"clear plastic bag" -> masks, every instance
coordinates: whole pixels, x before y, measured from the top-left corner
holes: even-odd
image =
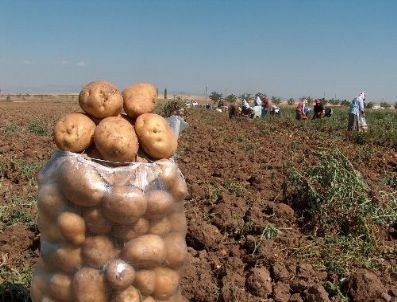
[[[93,301],[97,302],[106,301],[183,301],[179,288],[180,270],[188,253],[185,239],[187,229],[183,203],[187,193],[186,183],[182,174],[173,160],[162,160],[151,163],[132,163],[127,166],[114,167],[108,162],[97,162],[90,160],[79,154],[57,150],[38,176],[39,188],[38,200],[39,218],[39,229],[41,233],[41,257],[34,271],[31,290],[32,302],[41,301]]]

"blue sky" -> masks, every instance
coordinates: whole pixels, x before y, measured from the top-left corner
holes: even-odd
[[[136,81],[148,81],[153,83],[162,91],[165,87],[170,91],[203,94],[206,85],[209,91],[217,91],[224,94],[262,91],[270,95],[285,97],[299,97],[305,95],[320,97],[352,98],[362,90],[368,91],[369,99],[397,102],[397,1],[389,0],[326,0],[222,1],[188,0],[184,1],[74,0],[0,0],[0,87],[2,91],[27,92],[79,91],[84,84],[95,79],[105,79],[114,82],[121,89]]]

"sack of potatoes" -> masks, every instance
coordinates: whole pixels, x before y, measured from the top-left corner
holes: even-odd
[[[113,84],[103,81],[94,81],[85,86],[79,95],[79,103],[84,112],[67,114],[58,121],[54,128],[55,142],[58,148],[38,176],[39,189],[38,196],[38,224],[41,235],[41,256],[34,269],[31,288],[32,302],[46,301],[75,302],[122,302],[185,301],[179,289],[180,273],[188,252],[185,239],[187,228],[183,202],[187,193],[186,181],[172,158],[177,148],[177,138],[165,119],[151,112],[155,107],[156,90],[153,85],[142,83],[129,86],[122,94]]]

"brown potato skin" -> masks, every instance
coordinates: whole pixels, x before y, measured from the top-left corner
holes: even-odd
[[[135,126],[135,130],[140,144],[146,153],[150,156],[155,159],[165,159],[169,158],[176,152],[178,143],[177,142],[177,138],[170,127],[167,122],[162,116],[152,113],[146,113],[141,115],[136,119]]]
[[[109,233],[111,230],[112,226],[110,223],[104,216],[101,208],[93,207],[91,208],[87,208],[83,213],[83,217],[85,221],[88,231],[94,234],[104,235]]]
[[[82,256],[85,264],[96,268],[100,268],[106,264],[111,258],[115,256],[116,251],[112,242],[107,236],[98,235],[98,236],[87,237],[82,246]]]
[[[162,219],[151,222],[151,227],[150,225],[149,233],[154,234],[161,236],[162,236],[170,232],[171,230],[171,226],[170,222],[167,217],[163,217]]]
[[[121,110],[123,104],[123,100],[122,96],[120,92],[114,84],[107,81],[100,80],[96,80],[91,82],[84,86],[79,95],[79,103],[82,109],[87,113],[96,118],[100,119],[111,116],[115,116],[119,114]]]
[[[160,190],[154,190],[146,193],[145,195],[147,202],[147,207],[145,216],[151,219],[158,219],[168,214],[172,208],[174,204],[173,198],[168,192]]]
[[[179,233],[174,232],[167,235],[164,239],[166,250],[166,257],[165,264],[172,268],[177,268],[181,267],[184,263],[187,256],[187,247],[185,237]]]
[[[188,191],[186,183],[184,179],[182,178],[178,178],[176,182],[170,187],[170,192],[174,198],[177,202],[184,200],[188,194]]]
[[[106,269],[106,278],[109,285],[113,288],[119,290],[126,288],[132,284],[135,278],[135,272],[134,268],[122,260],[120,259],[116,259],[109,262]]]
[[[41,254],[42,258],[47,266],[65,273],[73,273],[79,269],[82,264],[81,249],[74,246],[68,245],[59,245],[49,244],[44,249],[42,244]]]
[[[65,274],[55,273],[50,277],[48,287],[48,292],[52,298],[53,298],[57,301],[64,302],[72,302],[73,300],[72,284],[72,280],[70,276]]]
[[[64,239],[56,222],[57,221],[46,216],[48,215],[39,213],[41,214],[38,217],[37,223],[40,233],[41,239],[42,241],[46,241],[52,243],[58,243],[63,241]]]
[[[151,112],[154,110],[156,103],[156,89],[154,85],[147,83],[137,83],[127,87],[122,93],[123,98],[123,102],[124,109],[128,116],[135,119],[142,114]]]
[[[162,267],[158,267],[154,269],[155,275],[155,287],[152,295],[155,299],[164,300],[169,298],[177,292],[179,284],[180,277],[178,272],[174,270],[168,268]]]
[[[62,150],[74,152],[81,152],[88,148],[92,144],[95,130],[96,126],[94,122],[87,116],[81,113],[70,113],[65,116],[60,118],[57,122],[54,128],[54,134],[55,142],[58,148]]]
[[[105,194],[102,203],[103,209],[103,213],[107,219],[111,221],[116,224],[132,224],[136,222],[145,212],[147,207],[147,203],[144,195],[142,191],[138,188],[130,186],[114,186],[111,191]]]
[[[74,276],[72,283],[75,299],[74,301],[79,302],[108,302],[106,283],[103,273],[98,270],[88,267],[84,267],[77,272]]]
[[[140,294],[139,293],[137,289],[131,286],[121,291],[114,294],[111,300],[111,302],[141,302]]]
[[[102,120],[95,129],[94,140],[96,148],[105,160],[116,162],[131,162],[135,160],[139,148],[138,141],[134,128],[125,118],[119,116],[117,117],[108,117]]]
[[[149,231],[149,227],[150,227],[149,221],[143,218],[139,218],[133,225],[115,225],[113,226],[112,235],[115,237],[124,241],[127,241],[135,238],[145,234]]]
[[[40,186],[38,196],[38,200],[37,204],[39,212],[51,218],[55,218],[56,215],[63,211],[66,206],[67,201],[59,189],[56,183],[50,183]]]
[[[34,267],[32,280],[30,290],[30,296],[32,300],[32,302],[41,302],[44,294],[46,293],[48,289],[48,285],[49,275],[47,271],[45,269],[45,264],[40,260],[39,260]]]
[[[135,280],[134,282],[134,286],[144,295],[149,295],[154,292],[155,282],[155,272],[152,270],[141,270],[136,272]]]
[[[85,239],[85,234],[86,228],[84,220],[80,215],[70,212],[64,212],[58,216],[57,220],[57,224],[62,235],[67,241],[74,245],[79,245],[83,243]]]
[[[108,189],[107,184],[93,167],[89,166],[83,166],[72,160],[65,160],[61,166],[58,175],[58,182],[63,194],[68,200],[76,205],[83,207],[91,207],[100,203],[104,194]]]
[[[164,242],[159,236],[155,235],[149,234],[131,240],[126,243],[121,253],[121,257],[126,261],[130,263],[135,266],[144,268],[159,265],[163,263],[165,259],[166,254]]]
[[[174,210],[168,217],[171,227],[171,231],[176,232],[177,232],[182,235],[185,236],[187,232],[187,224],[186,215],[185,215],[183,203],[178,203],[175,208]]]

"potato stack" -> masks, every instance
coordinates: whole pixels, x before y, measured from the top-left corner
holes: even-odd
[[[120,93],[113,84],[102,81],[94,81],[85,86],[79,96],[80,105],[85,113],[71,113],[60,119],[54,129],[56,143],[59,148],[38,176],[39,187],[38,202],[39,217],[38,222],[41,238],[41,257],[34,270],[31,291],[32,301],[89,302],[123,302],[184,301],[179,290],[180,271],[187,254],[185,238],[187,229],[183,203],[187,190],[184,178],[174,161],[169,159],[174,154],[177,144],[176,137],[164,119],[152,113],[156,94],[154,86],[144,83],[132,85]],[[92,161],[81,153],[85,151],[92,157],[103,159],[103,162]],[[127,115],[120,114],[123,105]],[[133,162],[140,159],[146,162]]]

